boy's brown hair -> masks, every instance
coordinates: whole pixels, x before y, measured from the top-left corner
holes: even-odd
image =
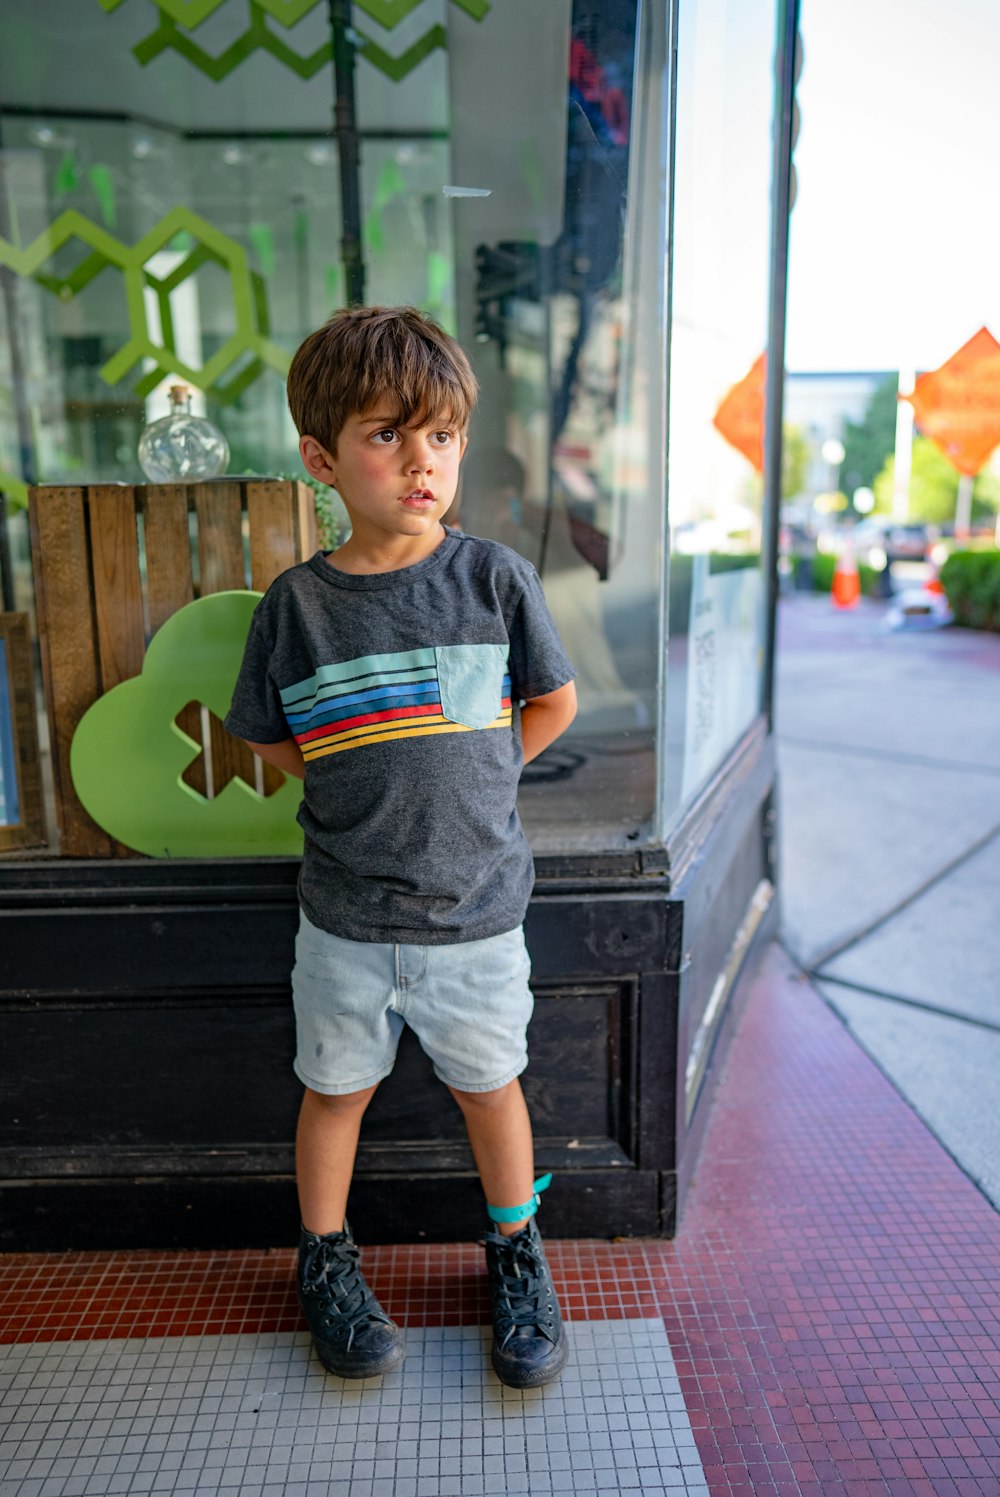
[[[349,416],[377,408],[395,425],[408,425],[418,417],[427,419],[440,415],[464,431],[476,400],[477,382],[462,347],[427,315],[412,307],[356,307],[337,311],[302,343],[293,359],[286,384],[290,412],[300,435],[311,435],[333,455],[342,429]]]

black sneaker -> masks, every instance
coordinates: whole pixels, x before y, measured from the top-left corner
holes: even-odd
[[[557,1377],[568,1361],[568,1344],[542,1243],[533,1217],[526,1226],[508,1238],[493,1228],[486,1233],[485,1242],[494,1332],[492,1364],[497,1375],[508,1387],[525,1388],[541,1386]]]
[[[361,1378],[379,1375],[394,1369],[405,1357],[401,1331],[375,1299],[359,1267],[359,1252],[345,1221],[345,1231],[321,1236],[301,1231],[298,1270],[298,1298],[320,1360],[328,1371],[346,1378]]]

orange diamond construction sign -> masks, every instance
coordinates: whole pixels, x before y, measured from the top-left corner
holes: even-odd
[[[764,432],[765,408],[766,356],[762,354],[743,378],[728,391],[715,413],[713,424],[725,439],[748,459],[759,473],[764,468]]]
[[[922,433],[933,441],[961,475],[977,475],[1000,440],[1000,344],[984,326],[939,368],[917,377],[912,395],[906,397],[912,404],[916,423]]]

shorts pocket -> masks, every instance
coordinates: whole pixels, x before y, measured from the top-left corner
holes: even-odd
[[[473,729],[485,728],[500,715],[503,683],[508,655],[507,646],[493,644],[435,647],[435,653],[442,713],[449,720]]]

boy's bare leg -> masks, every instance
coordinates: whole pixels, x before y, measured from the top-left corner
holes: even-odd
[[[504,1384],[520,1388],[541,1386],[559,1375],[569,1355],[556,1294],[540,1239],[534,1227],[509,1245],[507,1241],[531,1223],[531,1217],[509,1223],[492,1223],[484,1238],[492,1311],[494,1339],[491,1357],[493,1368]],[[488,1205],[511,1208],[533,1200],[533,1152],[530,1122],[518,1079],[487,1094],[451,1090],[463,1112]]]
[[[296,1170],[302,1226],[316,1236],[343,1231],[348,1193],[352,1177],[361,1122],[364,1112],[376,1089],[372,1087],[341,1096],[327,1096],[306,1088],[300,1111],[296,1136]]]
[[[533,1194],[533,1146],[530,1120],[519,1081],[515,1078],[505,1086],[489,1092],[465,1092],[449,1088],[463,1112],[472,1149],[488,1204],[498,1207],[514,1206],[531,1201]],[[527,1224],[526,1218],[518,1222],[494,1224],[503,1235],[510,1236]]]
[[[398,1366],[404,1356],[403,1335],[373,1295],[360,1268],[358,1251],[351,1239],[332,1236],[344,1231],[346,1206],[362,1116],[376,1088],[372,1087],[342,1096],[328,1096],[306,1089],[301,1106],[296,1140],[297,1172],[303,1232],[299,1243],[298,1298],[319,1359],[327,1370],[343,1377],[360,1378],[380,1375]]]

